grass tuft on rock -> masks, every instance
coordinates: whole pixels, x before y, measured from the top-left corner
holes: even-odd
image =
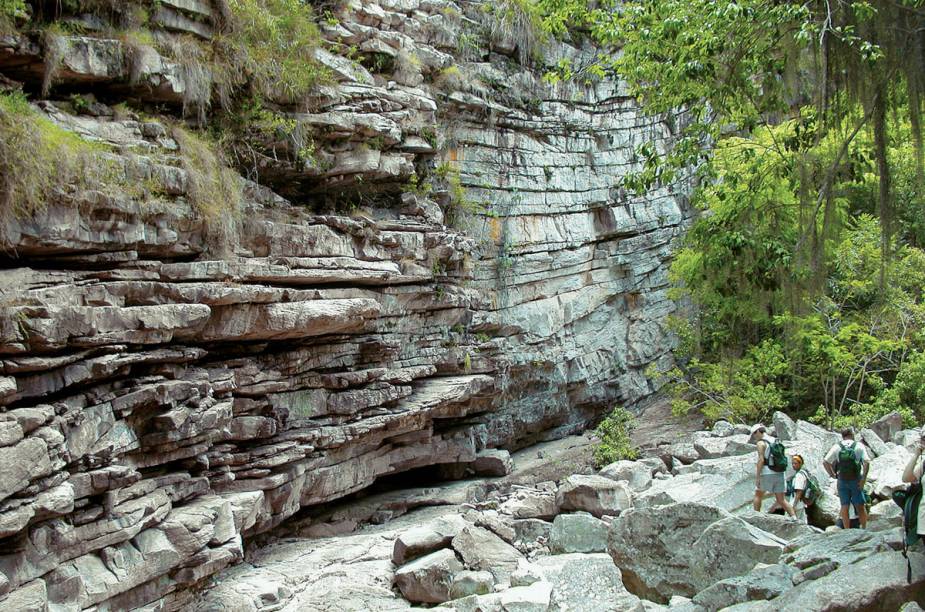
[[[24,218],[44,209],[55,191],[71,186],[85,184],[95,173],[99,165],[91,163],[105,147],[85,140],[76,134],[56,125],[33,108],[21,92],[0,94],[0,215],[12,215],[17,218]]]
[[[266,99],[279,99],[296,102],[304,99],[318,85],[330,80],[330,72],[315,59],[315,51],[322,39],[310,7],[299,0],[226,0],[227,9],[222,11],[227,21],[224,34],[217,38],[218,56],[222,59],[219,96],[224,106],[228,106],[233,90],[249,85],[253,94]]]
[[[195,211],[203,220],[206,225],[208,238],[218,244],[228,245],[235,234],[237,226],[240,221],[242,204],[242,185],[240,176],[226,165],[217,143],[213,143],[194,133],[176,125],[171,132],[180,147],[182,165],[188,176],[187,190],[190,203]]]

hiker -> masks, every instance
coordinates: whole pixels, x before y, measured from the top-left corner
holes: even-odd
[[[804,460],[800,454],[794,454],[791,459],[791,465],[795,473],[788,481],[787,491],[787,495],[798,519],[805,523],[807,522],[806,511],[806,507],[812,504],[815,499],[815,495],[818,488],[810,479],[806,471],[803,470]]]
[[[823,465],[829,475],[837,480],[837,487],[840,503],[840,514],[842,525],[850,525],[848,508],[853,505],[857,514],[861,528],[866,530],[867,522],[867,515],[863,491],[870,465],[869,457],[866,448],[854,439],[854,430],[849,427],[842,430],[842,440],[834,445],[825,456]]]
[[[765,425],[757,424],[751,428],[751,439],[756,441],[758,458],[756,468],[756,485],[753,504],[754,511],[760,512],[763,499],[765,493],[773,493],[776,499],[774,506],[781,507],[790,517],[796,517],[793,508],[785,499],[786,482],[785,475],[787,464],[783,446],[774,438],[766,434]]]
[[[920,438],[911,459],[906,466],[903,473],[903,481],[907,483],[922,483],[923,473],[925,470],[925,461],[921,462],[919,460],[922,456],[925,449],[925,425],[921,430]],[[919,537],[919,545],[925,544],[925,503],[919,501],[917,512],[917,528],[915,532]]]

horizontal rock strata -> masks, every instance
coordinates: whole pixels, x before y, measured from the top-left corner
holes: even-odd
[[[133,49],[86,24],[81,35],[60,34],[53,43],[23,33],[0,36],[0,75],[38,89],[53,52],[59,58],[50,98],[34,107],[51,122],[105,148],[106,183],[66,189],[30,216],[3,215],[0,226],[0,561],[0,609],[87,609],[181,609],[188,589],[242,558],[242,540],[275,527],[300,510],[363,490],[381,477],[435,464],[501,474],[506,464],[486,449],[513,449],[580,430],[617,402],[633,405],[652,393],[645,368],[669,359],[664,320],[674,309],[665,292],[671,245],[686,224],[685,185],[668,185],[641,199],[620,190],[618,179],[636,166],[634,147],[671,138],[670,123],[646,115],[613,83],[550,86],[516,60],[516,43],[498,40],[465,61],[458,41],[486,18],[477,6],[438,0],[351,2],[322,27],[329,48],[316,53],[337,81],[323,87],[311,110],[279,104],[287,116],[314,135],[317,151],[313,163],[294,162],[281,145],[256,152],[254,172],[261,185],[239,176],[244,195],[240,208],[207,218],[196,205],[195,182],[168,122],[95,103],[78,115],[54,93],[98,93],[103,100],[142,99],[176,109],[195,104],[195,84],[179,64],[151,48]],[[216,16],[209,1],[161,1],[152,19],[164,40],[178,33],[207,41],[215,32]],[[446,192],[416,193],[406,185],[414,171],[443,163],[448,165],[471,206],[454,201]],[[334,52],[351,46],[389,58],[417,57],[377,71]],[[581,53],[565,45],[547,49],[549,63]],[[453,64],[464,73],[458,84],[439,77]]]

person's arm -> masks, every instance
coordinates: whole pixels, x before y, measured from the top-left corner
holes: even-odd
[[[862,449],[862,463],[863,461],[862,475],[859,483],[861,488],[865,486],[870,466],[869,455],[865,447],[861,447]]]
[[[925,447],[925,440],[920,440],[920,441],[912,455],[904,470],[902,478],[905,483],[913,483],[922,476],[922,469],[917,466],[918,461]]]
[[[763,467],[765,463],[764,454],[765,442],[762,440],[757,443],[757,447],[758,459],[756,466],[756,488],[760,488],[760,479]]]
[[[832,479],[836,478],[836,473],[830,461],[830,457],[832,453],[831,449],[828,454],[824,457],[823,464],[824,468],[828,474]]]
[[[802,501],[804,491],[803,489],[795,490],[792,505],[795,509],[798,503]]]

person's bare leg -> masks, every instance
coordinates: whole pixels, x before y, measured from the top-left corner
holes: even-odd
[[[860,528],[865,529],[867,528],[867,523],[868,517],[865,505],[864,504],[855,505],[855,508],[859,521]]]
[[[795,512],[792,506],[786,501],[784,493],[775,493],[776,502],[775,505],[783,508],[788,515],[793,518],[796,518]]]
[[[842,505],[840,509],[840,515],[842,522],[843,529],[847,529],[850,527],[849,512],[849,505]]]
[[[756,512],[760,512],[764,493],[761,489],[756,489],[753,501],[753,508]]]

